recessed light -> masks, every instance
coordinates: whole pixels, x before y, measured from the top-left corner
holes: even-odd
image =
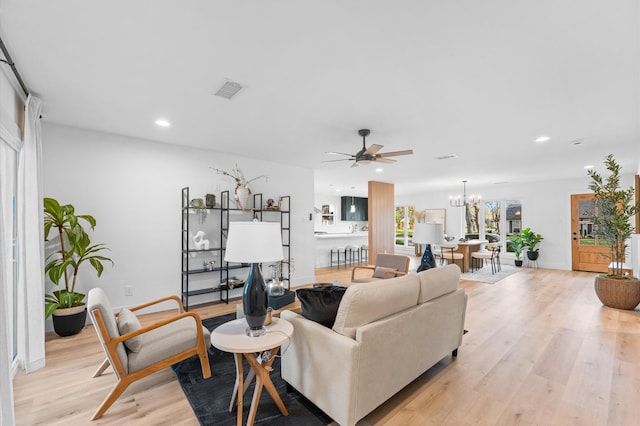
[[[546,142],[550,140],[550,137],[545,135],[542,135],[535,139],[535,142],[540,143]]]
[[[377,168],[374,170],[378,173],[379,173],[383,172],[383,168]]]
[[[155,124],[161,127],[170,127],[171,125],[172,124],[168,121],[164,119],[157,119],[155,122]]]
[[[338,188],[334,191],[339,192],[341,192],[341,190],[342,189]]]
[[[584,169],[593,169],[594,167],[594,165],[586,165],[585,164]]]

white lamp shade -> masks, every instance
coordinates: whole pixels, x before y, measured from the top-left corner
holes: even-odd
[[[230,222],[224,260],[228,262],[235,262],[239,263],[243,262],[252,263],[275,262],[283,259],[283,253],[281,231],[279,223],[269,222]]]
[[[415,223],[414,226],[413,235],[412,239],[414,243],[425,244],[439,244],[443,242],[444,238],[443,224],[437,224]]]

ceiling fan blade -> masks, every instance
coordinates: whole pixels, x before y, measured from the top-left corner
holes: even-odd
[[[372,155],[376,154],[379,150],[383,148],[383,146],[382,145],[372,144],[370,147],[365,150],[363,154],[366,155]]]
[[[354,155],[350,154],[343,153],[337,152],[325,152],[325,154],[334,155],[340,155],[352,157]]]
[[[379,163],[388,163],[388,164],[397,162],[397,160],[395,160],[388,158],[381,157],[377,157],[375,161]]]
[[[324,160],[320,162],[322,163],[334,162],[343,161],[352,161],[355,159],[349,158],[343,158],[345,159],[328,160]]]
[[[377,157],[388,157],[404,155],[411,155],[413,154],[413,150],[405,150],[401,151],[396,151],[383,153],[377,154]]]

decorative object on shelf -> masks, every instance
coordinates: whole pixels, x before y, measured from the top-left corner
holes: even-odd
[[[467,181],[463,179],[463,195],[451,196],[449,198],[450,205],[454,207],[463,207],[469,204],[474,204],[479,202],[482,196],[471,195],[467,200],[466,189],[466,185]]]
[[[198,231],[194,236],[193,238],[194,246],[196,250],[207,250],[210,248],[210,244],[209,240],[204,238],[206,234],[202,231]]]
[[[204,200],[201,198],[195,198],[190,201],[190,206],[196,209],[196,213],[198,214],[199,220],[201,224],[205,221],[207,213],[205,209],[206,208]]]
[[[211,209],[215,208],[216,200],[216,196],[213,194],[206,194],[205,197],[205,204],[206,208]]]
[[[437,244],[442,243],[444,233],[442,224],[415,223],[414,226],[414,230],[412,239],[414,243],[424,244],[424,252],[421,260],[421,264],[417,267],[417,272],[419,272],[436,267],[436,263],[431,248],[431,244]]]
[[[268,198],[265,208],[265,210],[271,210],[275,211],[279,210],[279,209],[278,205],[277,207],[274,200],[270,198],[269,200]]]
[[[82,264],[87,262],[95,269],[97,276],[101,276],[104,268],[103,262],[115,263],[110,259],[99,254],[102,250],[110,250],[105,244],[91,244],[89,236],[81,224],[80,220],[88,223],[93,231],[96,224],[95,217],[88,215],[76,215],[74,205],[62,205],[56,200],[52,198],[44,198],[43,202],[44,212],[44,229],[45,249],[50,253],[46,259],[45,272],[56,287],[64,276],[64,288],[45,295],[45,319],[53,314],[53,323],[55,332],[63,337],[79,333],[85,324],[87,314],[84,294],[75,291],[79,269]],[[49,239],[51,229],[57,230],[57,235]]]
[[[250,262],[251,266],[246,281],[243,293],[243,310],[248,326],[246,334],[253,337],[264,335],[266,331],[263,325],[265,320],[268,304],[268,294],[264,279],[260,270],[259,263],[279,261],[283,259],[282,237],[279,223],[271,222],[230,222],[224,261],[229,262]]]
[[[640,302],[640,280],[625,271],[625,253],[628,246],[627,242],[635,231],[630,218],[640,213],[640,200],[634,202],[635,192],[633,186],[623,190],[620,186],[620,166],[616,161],[613,155],[609,154],[604,161],[606,168],[610,173],[606,180],[594,170],[588,170],[588,174],[591,179],[589,189],[593,191],[596,214],[594,218],[597,239],[609,248],[609,273],[595,276],[595,291],[602,304],[611,308],[633,310]]]
[[[207,270],[208,271],[213,271],[216,262],[215,259],[213,259],[209,261],[203,261],[203,269]]]
[[[249,184],[257,179],[264,178],[268,180],[267,176],[263,175],[247,180],[242,171],[236,164],[230,173],[213,167],[210,167],[218,173],[231,178],[235,180],[236,184],[234,191],[234,195],[238,208],[242,210],[250,210],[249,203],[251,192]]]

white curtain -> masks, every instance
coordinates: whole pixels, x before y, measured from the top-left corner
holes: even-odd
[[[29,95],[25,107],[25,123],[22,149],[19,156],[18,173],[18,197],[17,210],[19,253],[18,263],[19,267],[18,278],[18,357],[24,370],[28,373],[44,366],[45,357],[44,344],[44,261],[42,179],[42,158],[40,118],[42,105],[39,99]]]
[[[13,311],[9,307],[14,303],[10,294],[13,286],[12,260],[13,228],[13,204],[15,164],[16,152],[3,137],[0,141],[0,402],[0,425],[10,425],[14,424],[12,376],[12,346],[11,332],[13,327],[9,312]]]

